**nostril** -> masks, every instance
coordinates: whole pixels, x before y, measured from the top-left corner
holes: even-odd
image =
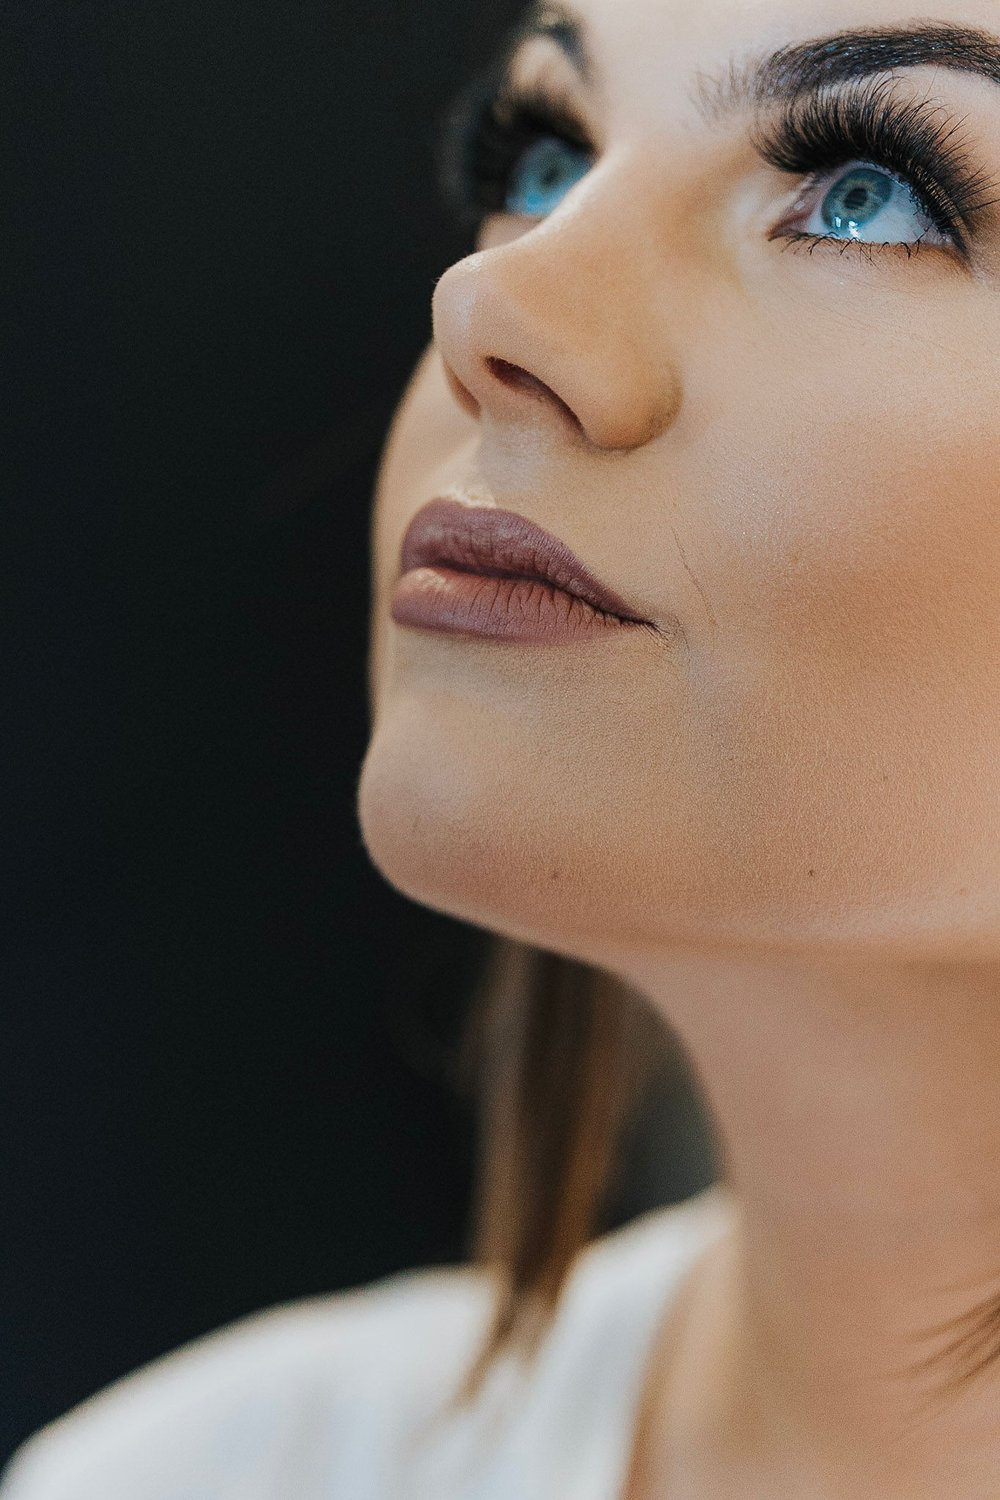
[[[525,369],[498,357],[486,356],[485,363],[493,376],[511,389],[522,390],[530,394],[541,397],[555,404],[568,418],[577,429],[582,425],[576,415],[564,400],[549,386]]]
[[[525,389],[540,394],[551,394],[550,389],[539,379],[523,368],[498,357],[488,356],[485,361],[492,374],[503,383],[511,387]]]

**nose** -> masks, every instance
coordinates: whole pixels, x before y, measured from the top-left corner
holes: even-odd
[[[636,212],[637,184],[613,180],[601,162],[550,217],[519,236],[470,255],[453,265],[437,282],[432,305],[434,337],[452,393],[467,413],[498,424],[541,424],[605,450],[633,450],[653,441],[670,427],[680,406],[681,385],[667,330],[662,327],[662,267],[655,264]]]

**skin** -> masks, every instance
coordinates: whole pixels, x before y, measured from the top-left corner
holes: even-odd
[[[600,78],[588,93],[550,41],[531,42],[518,67],[565,82],[600,146],[599,161],[545,220],[492,215],[475,252],[447,270],[434,291],[434,335],[397,412],[379,476],[373,521],[372,732],[357,795],[363,838],[378,869],[413,899],[485,928],[595,963],[641,990],[684,1039],[714,1115],[733,1203],[732,1229],[696,1268],[679,1328],[664,1329],[647,1376],[626,1500],[987,1498],[1000,1490],[1000,1366],[943,1402],[935,1379],[908,1371],[944,1343],[916,1337],[1000,1290],[1000,507],[1000,204],[981,217],[968,266],[945,250],[806,251],[767,240],[802,185],[755,155],[743,116],[713,126],[698,115],[691,80],[739,55],[856,27],[932,18],[1000,31],[998,5],[940,0],[919,13],[894,0],[580,0]],[[479,640],[395,626],[388,613],[403,533],[414,511],[438,494],[516,509],[549,529],[661,628],[554,647]],[[904,76],[957,114],[977,163],[1000,170],[1000,89],[983,79],[919,67]],[[531,381],[503,383],[487,356],[518,366]]]

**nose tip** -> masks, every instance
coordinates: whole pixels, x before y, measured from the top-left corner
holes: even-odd
[[[474,253],[450,268],[438,281],[432,304],[434,336],[452,394],[466,413],[501,424],[549,426],[601,449],[626,450],[646,445],[671,426],[680,404],[680,386],[668,352],[657,345],[657,329],[649,311],[655,300],[640,267],[632,278],[608,278],[609,247],[595,257],[593,244],[569,266],[564,235],[546,235],[544,226],[517,239]]]

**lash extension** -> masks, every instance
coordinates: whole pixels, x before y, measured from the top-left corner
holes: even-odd
[[[895,91],[897,78],[891,76],[862,84],[824,88],[791,102],[775,119],[757,121],[751,128],[751,142],[765,161],[783,171],[810,176],[803,193],[823,172],[854,160],[873,162],[905,179],[936,228],[950,236],[963,256],[968,254],[968,237],[975,215],[997,199],[984,196],[996,186],[986,171],[974,168],[970,150],[958,133],[961,122],[950,118],[941,104],[931,99],[902,100]]]
[[[540,85],[515,85],[508,76],[508,63],[504,61],[479,73],[461,91],[444,117],[439,132],[436,157],[438,182],[447,205],[463,229],[476,228],[484,215],[503,211],[511,173],[521,154],[542,137],[554,136],[583,151],[593,152],[593,145],[567,98]]]
[[[934,226],[948,236],[966,259],[973,219],[995,201],[996,182],[986,170],[976,168],[969,147],[959,133],[962,121],[951,118],[935,99],[902,99],[894,75],[852,84],[828,86],[793,100],[773,116],[760,117],[749,125],[750,141],[762,159],[782,171],[803,176],[802,194],[826,171],[856,160],[873,162],[903,179]],[[543,136],[551,136],[596,155],[595,146],[573,110],[571,101],[540,85],[515,85],[509,76],[509,57],[478,74],[463,88],[441,123],[437,146],[438,181],[446,204],[462,229],[476,228],[485,215],[503,210],[512,171],[522,153]],[[871,251],[882,247],[872,242],[790,232],[772,234],[773,238],[849,245]]]

